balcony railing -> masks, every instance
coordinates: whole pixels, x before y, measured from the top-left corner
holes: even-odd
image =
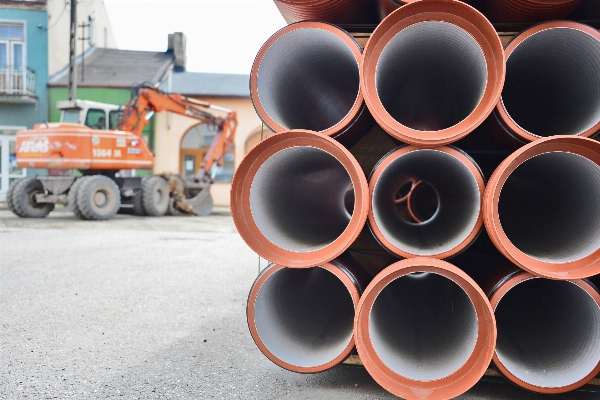
[[[20,3],[25,4],[34,4],[45,5],[47,4],[47,0],[0,0],[0,4],[18,4]]]
[[[17,95],[28,95],[35,96],[35,73],[31,68],[15,67],[9,66],[7,67],[0,67],[0,94]]]

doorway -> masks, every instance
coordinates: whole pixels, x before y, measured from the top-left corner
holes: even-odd
[[[18,167],[16,164],[16,132],[18,131],[28,129],[24,126],[0,126],[0,201],[6,201],[6,195],[9,185],[14,179],[21,178],[26,176],[26,169]]]

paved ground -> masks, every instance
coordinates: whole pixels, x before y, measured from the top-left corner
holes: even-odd
[[[237,235],[230,216],[225,209],[209,217],[179,217],[147,218],[119,215],[114,220],[102,222],[78,221],[67,211],[55,211],[45,220],[18,219],[0,206],[0,399],[88,398],[163,399],[388,399],[395,398],[378,386],[362,368],[343,366],[321,374],[304,375],[287,372],[268,361],[255,346],[246,327],[245,306],[247,294],[257,273],[258,259]],[[600,393],[578,392],[570,395],[550,397],[527,393],[509,384],[482,382],[460,399],[600,399]]]

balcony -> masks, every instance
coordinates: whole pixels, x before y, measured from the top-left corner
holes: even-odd
[[[47,0],[0,0],[0,5],[5,6],[12,8],[23,8],[28,9],[26,8],[41,9],[46,9],[47,4]]]
[[[0,67],[0,102],[23,103],[30,103],[35,104],[37,101],[37,97],[35,94],[35,73],[31,68],[15,67],[10,66],[6,67]]]

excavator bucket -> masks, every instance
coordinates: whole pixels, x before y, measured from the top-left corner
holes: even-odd
[[[189,210],[190,208],[193,214],[201,216],[209,215],[212,211],[213,207],[213,201],[212,197],[210,193],[210,187],[206,187],[199,192],[196,196],[189,198],[185,198],[185,203]]]
[[[208,215],[212,212],[213,206],[213,200],[210,191],[211,182],[206,180],[198,181],[183,179],[179,174],[164,174],[160,175],[167,181],[171,197],[169,211],[171,215],[180,215],[185,214],[203,216]]]

